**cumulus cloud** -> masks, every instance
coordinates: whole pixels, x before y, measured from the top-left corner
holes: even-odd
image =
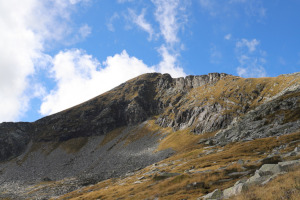
[[[1,102],[0,107],[0,121],[7,121],[18,120],[28,108],[29,99],[41,95],[43,92],[41,87],[31,79],[35,74],[38,67],[47,65],[49,61],[49,57],[43,53],[46,46],[51,45],[46,41],[58,41],[63,39],[65,35],[71,32],[71,27],[66,25],[70,19],[71,8],[73,4],[79,3],[79,0],[66,1],[56,0],[52,1],[48,0],[43,1],[35,0],[11,0],[7,1],[0,1],[0,46],[2,47],[0,50],[0,98]]]
[[[176,58],[169,54],[166,48],[162,47],[161,49],[163,57],[162,61],[156,66],[147,66],[143,61],[131,56],[124,50],[119,54],[107,57],[105,61],[101,63],[91,55],[86,54],[83,50],[76,49],[72,50],[62,51],[55,56],[53,60],[53,65],[51,69],[52,77],[56,82],[56,88],[49,92],[44,98],[39,112],[43,115],[53,114],[60,111],[88,100],[115,87],[128,80],[144,73],[156,72],[169,73],[174,77],[182,76],[185,75],[182,68],[174,67]]]
[[[130,9],[128,9],[130,17],[130,18],[133,22],[134,23],[143,30],[145,31],[149,34],[149,38],[147,39],[152,40],[152,37],[154,33],[154,31],[150,23],[147,22],[145,18],[145,14],[146,10],[144,9],[143,9],[140,15],[137,15],[134,10]]]
[[[263,77],[267,76],[267,73],[264,67],[266,61],[265,57],[267,53],[259,49],[259,46],[260,42],[256,39],[249,40],[245,39],[241,39],[236,42],[236,48],[235,48],[237,59],[240,65],[238,66],[236,70],[238,75],[244,77]]]
[[[110,89],[132,78],[144,73],[154,72],[154,68],[146,65],[140,60],[134,57],[130,57],[125,50],[120,54],[116,54],[113,56],[107,57],[106,61],[101,65],[99,61],[86,53],[82,50],[75,49],[75,50],[62,51],[54,57],[51,71],[53,77],[57,83],[57,87],[48,94],[43,100],[43,102],[40,108],[40,114],[45,115],[52,114],[78,104],[109,90]]]

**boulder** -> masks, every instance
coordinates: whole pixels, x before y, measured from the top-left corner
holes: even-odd
[[[239,184],[235,184],[234,186],[224,190],[223,193],[223,198],[227,199],[233,196],[238,194],[247,188],[246,183],[237,183]]]
[[[279,162],[278,164],[282,171],[287,171],[291,168],[295,166],[300,165],[300,160],[295,160],[291,161]]]
[[[281,171],[280,166],[276,164],[264,164],[258,171],[259,175],[261,176],[274,175],[272,174],[280,173]]]
[[[223,194],[221,190],[217,189],[212,192],[204,196],[197,198],[197,200],[220,200],[222,198]]]

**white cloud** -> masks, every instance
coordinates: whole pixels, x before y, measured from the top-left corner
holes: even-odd
[[[258,46],[260,42],[258,40],[254,39],[253,39],[250,41],[246,39],[243,39],[241,40],[236,43],[236,47],[238,48],[247,47],[249,52],[253,52],[255,51],[257,46]]]
[[[162,57],[162,61],[157,65],[157,71],[161,72],[162,73],[167,73],[171,74],[171,76],[176,78],[186,76],[186,75],[184,72],[183,68],[180,67],[176,65],[177,63],[177,55],[171,54],[170,53],[168,49],[163,45],[159,48],[159,50],[158,51]]]
[[[81,26],[79,30],[79,33],[82,39],[83,37],[83,39],[86,38],[89,34],[90,36],[91,31],[91,27],[86,24],[85,24]]]
[[[52,71],[53,77],[57,83],[57,88],[51,91],[44,99],[39,112],[44,115],[52,114],[78,104],[102,93],[124,82],[141,74],[155,71],[153,67],[149,67],[140,60],[134,57],[130,57],[125,50],[121,54],[117,54],[111,57],[108,56],[102,67],[99,62],[90,55],[86,54],[84,51],[76,49],[77,50],[72,50],[61,52],[54,57]]]
[[[115,31],[114,24],[113,26],[114,21],[120,18],[120,15],[119,17],[118,13],[115,12],[112,16],[112,18],[111,16],[107,24],[107,27],[109,31],[114,32]]]
[[[231,39],[232,35],[230,34],[228,34],[224,36],[224,39],[229,40]]]
[[[187,20],[187,16],[185,14],[186,5],[188,1],[182,2],[178,0],[152,0],[153,3],[156,7],[155,16],[157,21],[159,22],[160,26],[161,33],[163,36],[168,45],[171,44],[178,43],[179,39],[177,35],[178,31],[183,27]]]
[[[264,67],[260,66],[257,66],[253,67],[246,67],[248,68],[239,67],[237,68],[237,72],[239,76],[244,77],[265,77],[267,76],[266,69],[265,71]]]
[[[265,60],[266,52],[259,49],[258,47],[260,43],[259,41],[255,39],[249,40],[245,39],[241,39],[236,42],[236,48],[235,48],[237,59],[239,62],[240,66],[238,66],[236,70],[238,75],[244,77],[263,77],[267,76],[267,73],[264,67],[266,63],[266,58]]]
[[[163,60],[156,66],[149,67],[140,60],[134,57],[130,57],[126,51],[124,50],[119,54],[107,57],[106,61],[101,64],[98,60],[87,54],[82,50],[75,49],[73,50],[63,51],[56,55],[53,60],[53,65],[51,69],[52,77],[56,82],[57,87],[44,97],[43,102],[40,108],[40,114],[45,115],[52,114],[76,105],[92,98],[115,87],[124,82],[139,75],[156,71],[163,73],[169,73],[174,77],[184,76],[183,68],[175,67],[176,58],[169,54],[165,47],[161,47],[163,58]]]
[[[0,1],[0,79],[0,98],[1,102],[0,107],[0,121],[7,121],[18,120],[28,108],[28,103],[31,98],[38,96],[42,94],[42,87],[38,88],[39,86],[31,79],[35,74],[38,67],[44,67],[49,61],[49,57],[43,53],[44,49],[50,45],[49,41],[62,41],[64,37],[72,32],[72,28],[67,25],[70,20],[70,14],[72,11],[72,5],[80,1],[68,1],[56,0],[52,1],[48,0],[43,1],[35,0],[10,0],[8,1]]]
[[[143,9],[140,15],[137,15],[134,10],[130,9],[128,9],[131,20],[143,30],[147,32],[149,34],[149,38],[147,39],[152,40],[152,37],[154,33],[154,31],[150,23],[148,23],[145,19],[145,11],[147,10]]]

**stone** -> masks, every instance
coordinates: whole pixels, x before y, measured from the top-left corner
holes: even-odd
[[[240,172],[233,172],[227,175],[230,176],[244,176],[249,174],[251,172],[249,171],[244,171]]]
[[[145,179],[145,176],[141,176],[143,177],[139,177],[138,180],[142,180]]]
[[[204,196],[197,198],[197,200],[219,200],[221,199],[223,194],[221,190],[217,189],[212,192]]]
[[[278,163],[279,167],[283,170],[281,171],[285,171],[289,170],[289,168],[299,165],[300,165],[300,160],[292,160],[294,161],[290,161],[280,162]]]
[[[187,190],[199,188],[204,188],[205,184],[204,182],[194,182],[192,183],[187,185],[186,188]]]
[[[237,164],[242,165],[244,164],[244,161],[240,159],[237,161]]]
[[[237,183],[239,184],[235,184],[234,186],[224,190],[223,192],[223,196],[226,200],[227,199],[233,196],[238,194],[243,191],[247,188],[245,183]]]
[[[213,140],[208,140],[203,144],[208,145],[213,145]]]
[[[259,173],[260,176],[272,175],[278,173],[282,172],[281,171],[280,166],[276,164],[266,164],[262,165],[260,169],[256,172]]]
[[[258,170],[257,170],[254,175],[249,178],[249,179],[245,182],[249,184],[256,183],[262,180],[263,178],[258,172]]]

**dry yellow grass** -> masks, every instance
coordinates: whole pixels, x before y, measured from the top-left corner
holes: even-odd
[[[263,164],[256,161],[260,159],[265,158],[272,149],[283,144],[290,144],[285,151],[294,148],[300,142],[290,143],[300,139],[300,132],[295,133],[278,137],[274,137],[259,139],[253,141],[236,143],[225,146],[222,151],[216,151],[222,149],[219,147],[215,148],[215,152],[208,155],[199,155],[207,150],[204,146],[190,143],[181,143],[182,147],[178,147],[176,142],[167,142],[166,144],[176,147],[179,152],[175,155],[158,163],[157,167],[153,166],[149,166],[142,170],[138,171],[135,175],[124,178],[112,179],[101,182],[93,186],[84,188],[79,191],[75,191],[65,195],[59,199],[72,199],[76,200],[83,199],[142,199],[159,197],[159,199],[173,200],[174,199],[194,199],[216,189],[224,189],[233,185],[240,177],[230,177],[229,173],[248,170],[253,172]],[[154,174],[144,174],[156,168],[166,172],[177,172],[179,175],[163,179],[156,179]],[[165,138],[166,141],[177,141],[171,137],[178,139],[193,136],[186,133],[174,133]],[[185,171],[190,169],[197,171],[212,170],[202,173],[189,173]],[[243,166],[235,162],[240,159],[247,161]],[[140,181],[143,183],[135,183],[142,176],[146,177]],[[188,187],[193,183],[197,183],[197,187]],[[177,134],[183,134],[180,138]],[[165,164],[161,168],[159,164]]]

